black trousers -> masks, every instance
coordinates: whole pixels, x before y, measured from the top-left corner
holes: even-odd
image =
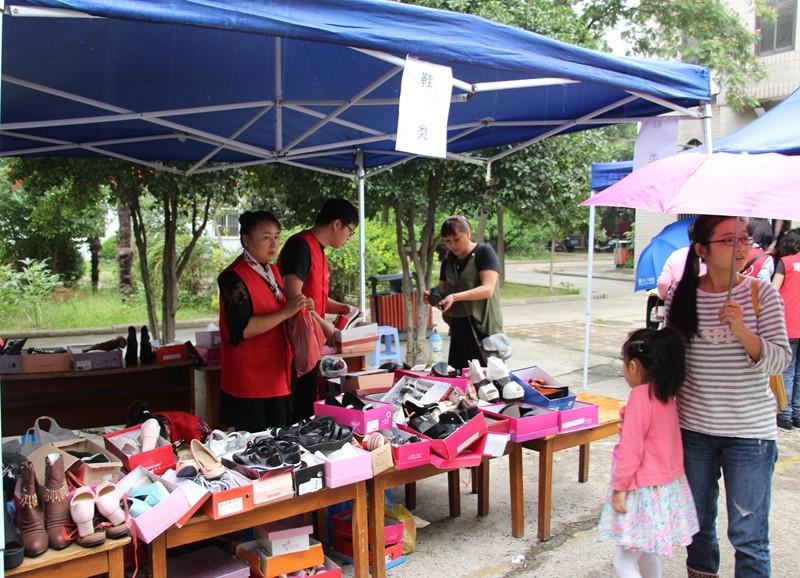
[[[314,409],[313,405],[317,398],[318,366],[315,369],[308,373],[297,378],[295,382],[295,386],[293,391],[294,423],[306,418],[311,417],[314,413]]]
[[[450,344],[448,356],[448,364],[460,371],[463,368],[467,367],[470,360],[478,358],[485,367],[485,360],[481,349],[476,339],[482,339],[486,337],[473,329],[470,317],[451,318],[449,336],[450,334]]]

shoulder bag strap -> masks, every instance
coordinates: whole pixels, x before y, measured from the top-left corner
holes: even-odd
[[[751,295],[752,305],[757,319],[760,313],[759,290],[759,282],[755,280],[751,283]]]

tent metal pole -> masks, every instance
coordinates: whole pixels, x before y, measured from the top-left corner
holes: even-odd
[[[0,0],[0,77],[2,72],[3,52],[3,26],[5,19],[4,11],[5,9],[5,0]],[[0,556],[4,557],[5,543],[6,545],[4,524],[0,524]],[[3,405],[2,394],[2,383],[3,377],[0,375],[0,409]],[[0,454],[0,471],[4,471],[4,466],[1,451]],[[4,566],[0,568],[0,578],[5,576]],[[0,412],[0,431],[2,431],[2,412]],[[0,92],[0,111],[2,111],[2,95]],[[3,500],[3,507],[5,507],[5,497]],[[1,123],[0,128],[2,128]]]
[[[588,265],[586,291],[585,316],[584,354],[583,365],[583,389],[588,390],[589,353],[590,349],[591,320],[592,300],[592,285],[594,256],[595,234],[595,208],[593,205],[589,207],[589,235],[588,258]],[[590,198],[595,195],[595,191],[591,189]]]
[[[703,149],[705,153],[710,154],[713,152],[712,118],[712,108],[709,102],[702,105],[702,111],[701,116],[703,136]]]
[[[364,167],[363,151],[359,149],[356,153],[356,159],[358,183],[359,241],[359,274],[360,278],[359,289],[359,307],[364,315],[366,311],[366,282],[365,259],[365,229],[366,225],[365,220],[365,179],[366,177]]]
[[[283,119],[282,120],[283,104],[282,73],[282,45],[280,36],[274,39],[274,70],[275,102],[276,106],[275,115],[275,151],[280,152],[283,146],[283,135],[282,131]]]

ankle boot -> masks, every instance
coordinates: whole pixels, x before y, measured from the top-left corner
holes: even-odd
[[[688,566],[687,567],[687,578],[719,578],[719,574],[716,572],[711,572],[699,570],[694,569]]]
[[[48,535],[45,529],[43,515],[39,507],[36,489],[35,473],[31,462],[27,461],[20,468],[18,474],[21,479],[19,510],[17,516],[17,524],[23,539],[25,555],[31,557],[37,556],[45,552],[48,548]]]
[[[64,528],[69,522],[69,505],[67,499],[68,493],[65,475],[63,458],[58,454],[54,453],[47,456],[45,462],[45,488],[43,494],[47,535],[50,547],[60,551],[70,544],[65,535]]]
[[[154,364],[155,359],[150,340],[149,332],[147,326],[142,326],[141,330],[140,349],[139,359],[141,365]]]
[[[134,326],[128,326],[127,347],[125,355],[125,361],[126,367],[134,367],[138,365],[138,343],[136,329]]]

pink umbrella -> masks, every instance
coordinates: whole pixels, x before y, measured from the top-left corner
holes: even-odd
[[[658,160],[636,170],[615,184],[582,203],[584,205],[628,207],[673,214],[708,214],[800,220],[800,156],[788,156],[777,154],[684,153]]]

